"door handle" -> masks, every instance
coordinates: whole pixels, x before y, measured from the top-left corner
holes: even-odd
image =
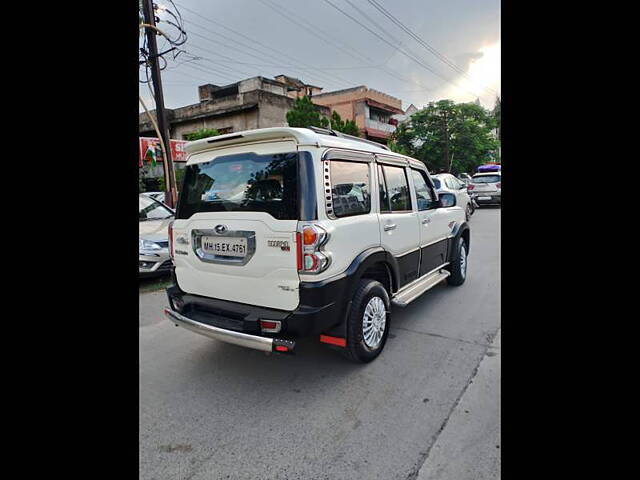
[[[430,218],[426,218],[422,220],[422,224],[425,225],[429,224],[431,221],[431,219]]]
[[[397,225],[395,224],[386,224],[388,225],[384,225],[384,231],[388,231],[396,229]]]

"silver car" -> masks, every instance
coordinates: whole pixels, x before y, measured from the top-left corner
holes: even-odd
[[[478,205],[489,204],[496,204],[501,205],[501,171],[495,172],[478,173],[473,176],[471,182],[467,188],[469,193],[473,195],[475,200]]]
[[[144,277],[164,274],[170,271],[172,264],[169,252],[168,230],[169,224],[174,218],[174,212],[164,204],[148,196],[140,194],[139,199],[139,276]]]

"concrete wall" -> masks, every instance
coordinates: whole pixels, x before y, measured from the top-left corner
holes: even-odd
[[[351,102],[363,99],[368,98],[381,103],[401,109],[402,107],[402,101],[399,99],[375,90],[363,86],[341,91],[324,93],[313,97],[313,102],[322,105],[329,105],[338,104],[344,102]]]

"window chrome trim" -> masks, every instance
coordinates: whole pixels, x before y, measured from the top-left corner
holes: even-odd
[[[329,148],[323,152],[321,159],[323,162],[331,160],[341,160],[363,162],[371,163],[374,162],[374,154],[372,153],[364,152],[356,150],[352,150],[339,148]]]
[[[377,163],[387,164],[397,166],[405,167],[409,165],[409,161],[404,158],[400,157],[396,157],[384,155],[375,154],[375,158]]]
[[[193,229],[191,233],[192,241],[192,248],[196,256],[203,262],[226,265],[243,266],[249,262],[255,253],[256,249],[256,239],[254,231],[230,230],[218,234],[214,229]],[[228,257],[207,253],[202,248],[202,236],[209,236],[243,238],[247,238],[247,255],[244,257]]]

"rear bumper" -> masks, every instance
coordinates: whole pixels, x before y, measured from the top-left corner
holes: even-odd
[[[173,283],[166,291],[171,310],[198,323],[221,329],[267,338],[277,338],[294,339],[312,336],[327,332],[343,320],[348,299],[346,284],[347,278],[342,276],[331,281],[317,282],[301,282],[299,286],[300,304],[293,310],[282,310],[190,294],[180,289],[173,271],[172,275]],[[259,320],[279,321],[282,329],[275,333],[262,332]]]
[[[478,193],[474,195],[474,200],[479,204],[501,203],[501,193],[492,192],[490,193]]]
[[[164,309],[165,315],[175,324],[199,334],[227,343],[238,345],[244,347],[267,352],[277,351],[284,353],[292,353],[295,347],[295,342],[288,340],[263,337],[230,330],[217,327],[200,322],[185,316],[168,307]]]

